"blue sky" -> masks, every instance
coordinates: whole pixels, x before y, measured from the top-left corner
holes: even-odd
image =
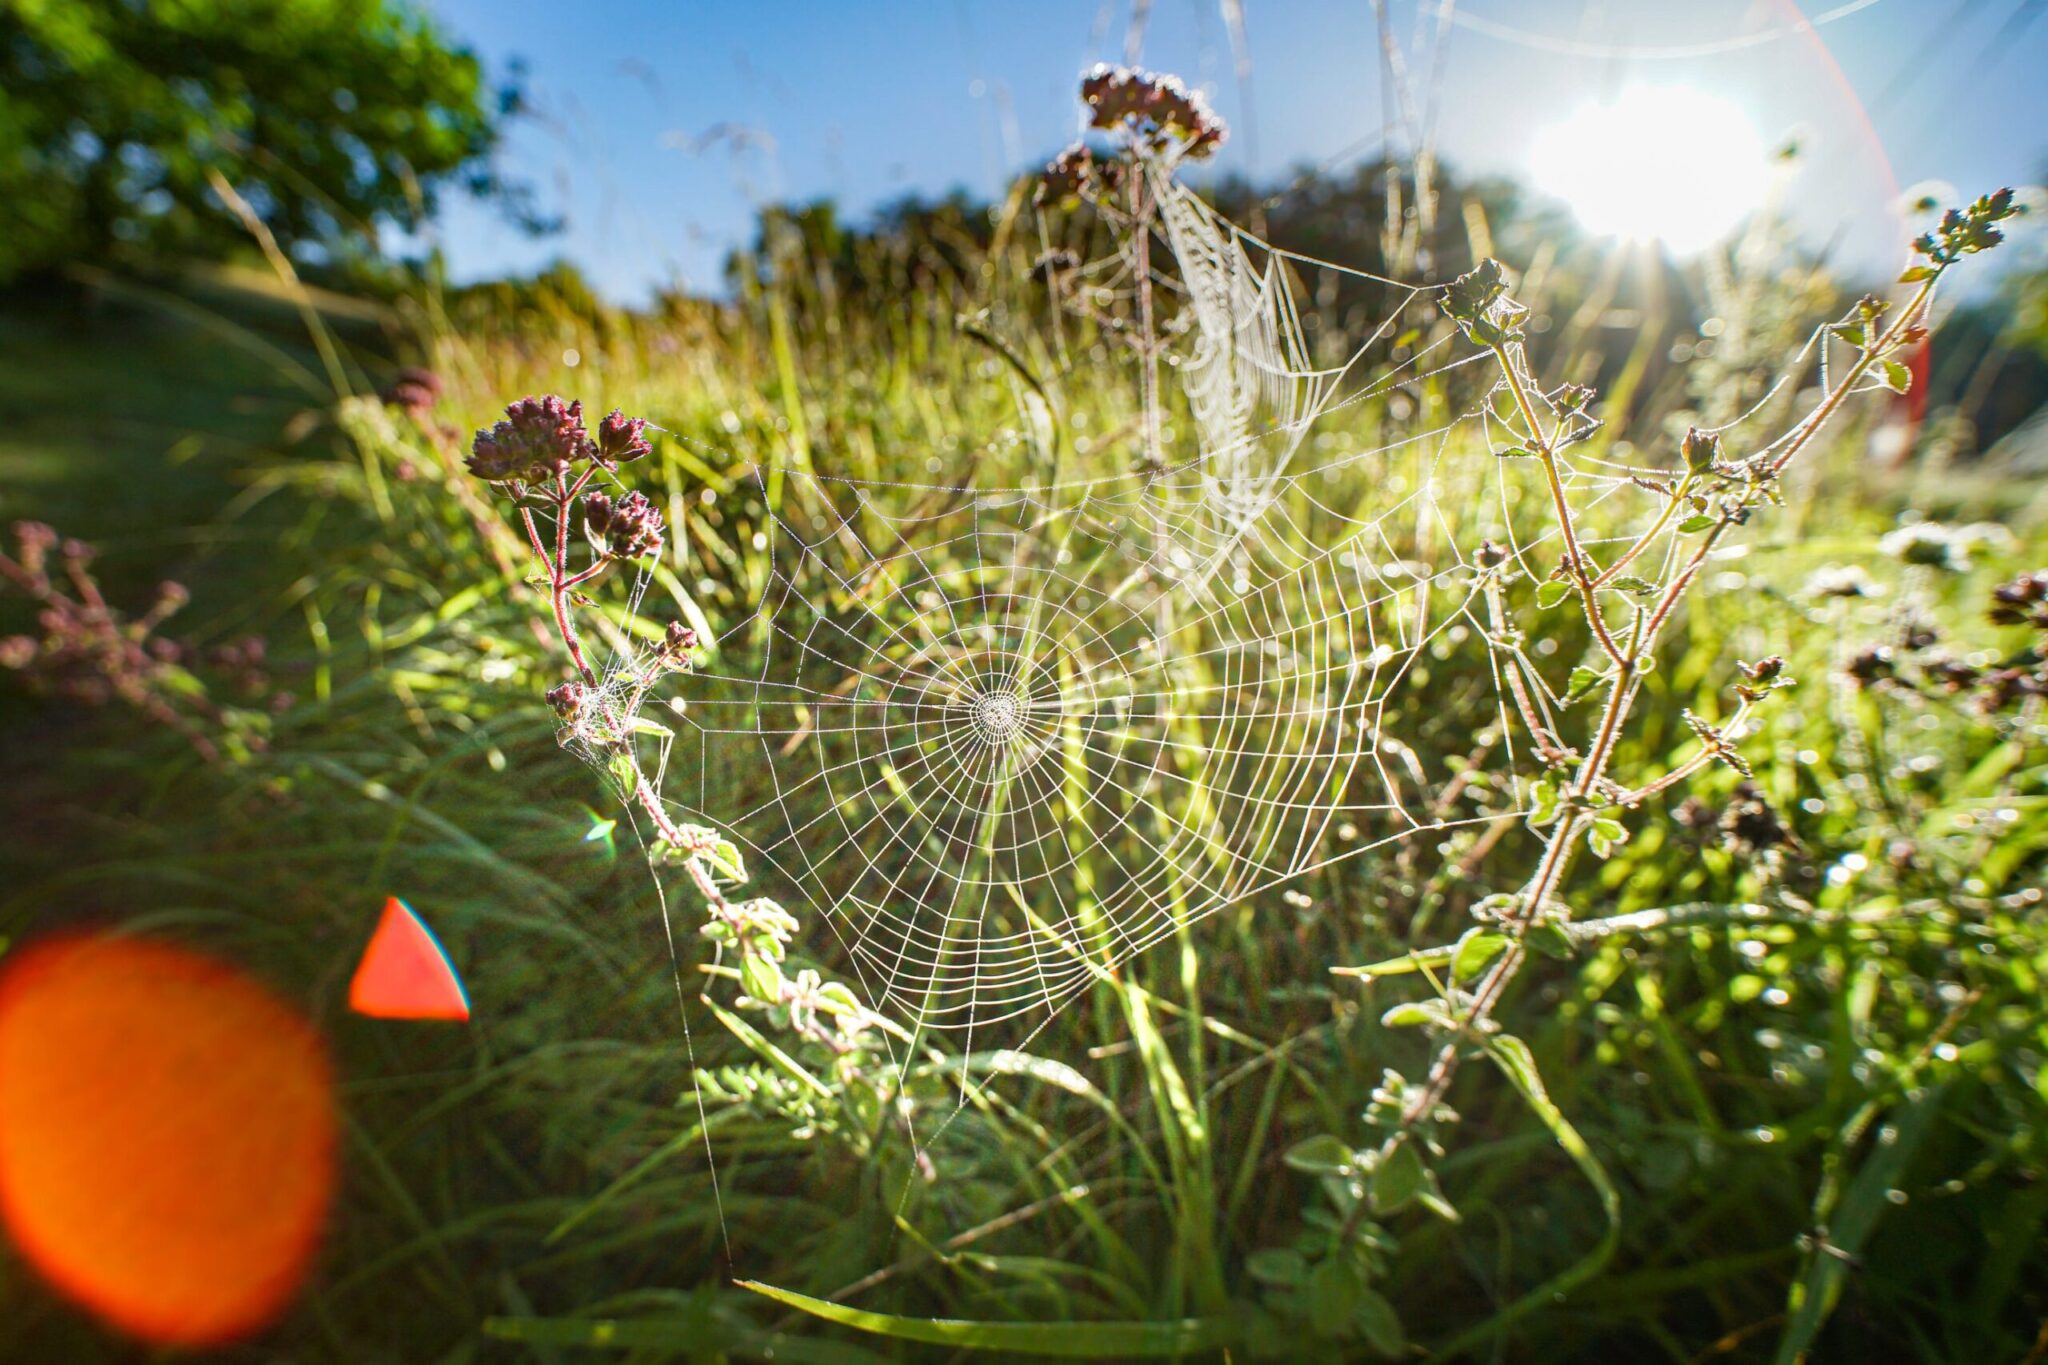
[[[1043,160],[1075,135],[1077,72],[1126,51],[1131,0],[424,0],[449,31],[499,73],[522,60],[538,114],[514,130],[507,160],[568,223],[564,234],[531,241],[476,205],[452,202],[437,232],[459,279],[534,269],[558,254],[576,260],[606,294],[630,302],[663,282],[714,290],[724,253],[747,236],[758,203],[832,195],[854,215],[911,191],[995,193],[1013,171]],[[1810,235],[1863,262],[1888,260],[1898,229],[1885,215],[1893,187],[1939,178],[1971,193],[2003,183],[2037,183],[2048,169],[2048,6],[2033,0],[1458,0],[1443,51],[1439,135],[1443,153],[1460,171],[1516,173],[1540,128],[1623,84],[1684,84],[1739,104],[1767,140],[1797,133],[1808,152],[1791,207]],[[1217,166],[1272,179],[1302,164],[1342,166],[1377,154],[1384,128],[1380,43],[1369,0],[1241,0],[1251,79],[1240,83],[1221,0],[1153,0],[1141,60],[1207,88],[1234,133]],[[1441,0],[1390,0],[1390,30],[1426,87]]]

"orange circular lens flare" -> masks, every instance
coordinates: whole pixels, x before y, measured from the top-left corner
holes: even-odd
[[[29,946],[0,965],[0,1213],[22,1252],[59,1289],[133,1335],[161,1344],[204,1345],[241,1337],[272,1320],[300,1284],[310,1263],[334,1186],[337,1123],[331,1072],[321,1040],[298,1014],[257,983],[213,959],[159,942],[120,937],[62,937]]]

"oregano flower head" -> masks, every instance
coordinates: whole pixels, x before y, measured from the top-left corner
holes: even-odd
[[[1200,159],[1227,139],[1227,125],[1208,105],[1206,99],[1174,76],[1105,63],[1097,65],[1082,78],[1081,98],[1091,111],[1091,126],[1110,131],[1129,130],[1150,150],[1161,151],[1178,144],[1184,157]]]
[[[564,472],[577,462],[596,458],[599,452],[583,423],[581,401],[565,402],[558,394],[527,398],[507,406],[505,419],[476,433],[467,465],[471,473],[488,482],[542,483]]]

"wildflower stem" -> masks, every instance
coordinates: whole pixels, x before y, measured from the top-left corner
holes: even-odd
[[[521,508],[521,516],[533,550],[552,581],[555,574],[555,566],[539,535],[536,523],[530,508]]]
[[[1504,375],[1527,428],[1532,450],[1543,468],[1566,548],[1566,568],[1578,589],[1590,627],[1605,653],[1618,664],[1624,659],[1607,626],[1598,605],[1595,583],[1589,572],[1589,558],[1582,549],[1550,437],[1545,434],[1519,370],[1505,343],[1495,343],[1491,348]]]
[[[1569,569],[1580,587],[1594,631],[1619,666],[1593,743],[1582,762],[1533,874],[1523,887],[1507,926],[1509,943],[1476,984],[1456,1036],[1444,1041],[1423,1083],[1404,1110],[1404,1125],[1383,1143],[1381,1159],[1389,1157],[1445,1099],[1462,1059],[1464,1040],[1483,1030],[1527,959],[1526,936],[1569,872],[1618,737],[1639,693],[1642,677],[1639,661],[1649,656],[1659,635],[1723,535],[1738,522],[1740,507],[1725,510],[1648,612],[1638,612],[1626,650],[1614,644],[1593,602],[1597,581],[1586,574],[1553,456],[1536,420],[1532,402],[1503,345],[1492,346],[1529,429],[1533,447],[1543,464],[1566,539]],[[1859,357],[1791,434],[1782,452],[1767,466],[1777,475],[1814,439],[1874,365],[1887,355],[1924,313],[1946,264],[1937,265],[1895,320]],[[1667,789],[1710,763],[1717,753],[1710,745],[1670,774],[1622,798],[1627,804]],[[1359,1221],[1355,1214],[1344,1229],[1348,1235]],[[1675,492],[1665,515],[1681,501]]]
[[[1151,206],[1143,160],[1135,160],[1131,180],[1135,285],[1137,293],[1143,415],[1147,468],[1162,471],[1165,465],[1161,429],[1158,364],[1159,347],[1154,322],[1154,304],[1150,262]]]
[[[1894,349],[1907,328],[1915,325],[1927,308],[1936,285],[1948,266],[1936,265],[1908,303],[1876,341],[1866,347],[1847,373],[1797,428],[1783,451],[1770,465],[1772,473],[1781,473],[1820,430],[1870,367]]]
[[[1594,580],[1594,588],[1604,587],[1656,540],[1688,495],[1697,477],[1688,472],[1672,491],[1662,511],[1650,527],[1638,537],[1622,555]]]

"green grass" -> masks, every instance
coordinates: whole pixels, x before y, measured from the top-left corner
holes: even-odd
[[[1987,585],[2044,559],[2041,500],[1995,489],[2018,539],[1956,576],[1904,568],[1876,550],[1917,488],[1866,472],[1851,426],[1670,638],[1620,761],[1655,774],[1691,748],[1681,707],[1714,708],[1736,660],[1781,651],[1799,681],[1743,748],[1802,846],[1769,908],[1754,863],[1649,806],[1615,857],[1581,866],[1566,895],[1591,930],[1516,986],[1492,1065],[1465,1069],[1437,1175],[1456,1224],[1408,1202],[1338,1258],[1325,1252],[1356,1198],[1337,1152],[1373,1142],[1365,1116],[1387,1066],[1419,1076],[1431,1047],[1382,1013],[1428,994],[1421,971],[1363,981],[1329,972],[1456,940],[1481,897],[1519,884],[1539,844],[1521,830],[1482,850],[1475,833],[1339,864],[1306,880],[1307,909],[1268,896],[1221,912],[1097,983],[1019,1056],[977,1052],[972,1096],[938,1063],[903,1082],[931,1145],[916,1151],[825,1058],[691,1004],[692,1077],[659,910],[630,838],[585,840],[603,788],[556,746],[540,693],[563,667],[528,628],[527,559],[500,507],[477,516],[427,434],[378,407],[321,400],[345,443],[279,441],[304,388],[250,350],[148,313],[93,325],[9,319],[8,395],[35,412],[0,448],[21,510],[105,532],[139,582],[206,549],[261,543],[249,561],[227,552],[194,613],[266,631],[301,701],[251,764],[208,771],[175,740],[100,718],[9,784],[36,823],[28,870],[0,891],[0,932],[112,915],[193,939],[251,967],[311,1012],[335,1042],[348,1114],[346,1191],[319,1274],[290,1318],[247,1359],[576,1359],[594,1347],[633,1358],[954,1359],[963,1349],[1198,1355],[1227,1340],[1237,1358],[1355,1358],[1389,1333],[1469,1359],[2020,1359],[2048,1316],[2041,1133],[2048,1116],[2041,883],[2048,868],[2048,749],[2037,730],[2011,739],[1965,709],[1855,690],[1839,667],[1914,605],[1964,648],[2013,648],[1981,619]],[[719,490],[722,520],[692,519],[690,587],[714,621],[749,611],[764,572],[751,538],[771,509],[744,494],[744,455],[874,478],[921,477],[927,453],[1007,483],[1028,469],[1010,364],[952,324],[962,299],[931,289],[906,308],[835,307],[797,292],[652,320],[550,314],[427,329],[451,391],[438,414],[466,429],[518,394],[554,388],[647,415],[678,435],[630,474],[649,490]],[[470,1029],[381,1025],[344,1011],[345,978],[384,894],[397,891],[428,915],[468,978],[478,1017]],[[1122,429],[1132,388],[1113,365],[1062,367],[1006,257],[991,286],[992,327],[1055,396],[1069,435]],[[1387,722],[1433,766],[1464,756],[1492,712],[1484,649],[1468,642]],[[110,1359],[119,1352],[8,1264],[0,1304],[23,1358]],[[1477,516],[1500,463],[1468,444],[1445,455],[1446,501]],[[1863,563],[1888,595],[1831,606],[1797,595],[1815,567]],[[1400,419],[1370,403],[1337,418],[1339,435],[1379,445]],[[738,808],[758,777],[726,764],[706,776],[708,809]],[[697,991],[694,903],[671,887],[685,980]],[[792,905],[808,928],[797,953],[839,967],[814,907]],[[1737,777],[1717,768],[1687,789],[1721,804]],[[705,1101],[722,1221],[691,1087]],[[1949,516],[1977,495],[1953,479],[1939,491]],[[1082,465],[1109,469],[1129,454],[1109,441]],[[1583,646],[1559,621],[1561,667]]]

